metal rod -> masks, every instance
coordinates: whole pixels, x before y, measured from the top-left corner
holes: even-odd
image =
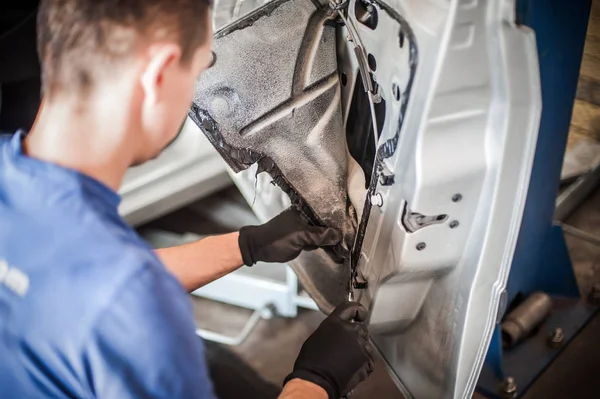
[[[379,138],[379,134],[377,124],[376,116],[375,112],[374,97],[373,91],[368,93],[370,109],[372,118],[372,121],[374,136],[375,151],[377,151]]]
[[[369,109],[371,116],[372,126],[374,138],[374,144],[375,152],[377,152],[379,138],[379,134],[375,109],[375,103],[374,98],[376,94],[373,87],[367,67],[368,65],[367,59],[362,41],[353,23],[344,16],[343,9],[343,3],[338,3],[334,0],[330,0],[329,3],[332,9],[336,11],[344,23],[347,29],[349,38],[354,47],[354,55],[356,58],[363,82],[363,87],[368,96],[369,105]],[[354,289],[353,284],[356,277],[356,272],[352,266],[353,263],[350,255],[348,262],[350,266],[350,276],[348,298],[349,302],[354,300]],[[350,250],[351,255],[354,251],[358,236],[356,234],[352,248]],[[374,162],[373,169],[372,178],[374,178],[376,172],[375,168],[378,163]]]
[[[582,240],[588,242],[597,246],[600,246],[600,238],[581,230],[569,225],[561,223],[558,223],[561,227],[565,233],[569,234]]]
[[[196,334],[200,336],[204,339],[220,343],[227,345],[234,346],[241,344],[248,336],[253,329],[258,323],[261,318],[262,312],[268,307],[264,307],[254,311],[238,335],[233,337],[211,331],[206,330],[202,329],[196,329]]]
[[[579,178],[564,191],[559,195],[556,201],[556,206],[554,216],[554,220],[562,222],[584,201],[587,199],[600,184],[600,164],[589,172]]]

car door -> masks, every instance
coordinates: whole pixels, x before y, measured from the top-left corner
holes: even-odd
[[[355,0],[327,2],[323,0],[273,0],[217,31],[213,39],[218,63],[198,80],[196,96],[189,115],[236,174],[236,182],[259,216],[266,220],[292,204],[314,223],[336,227],[343,233],[343,243],[333,251],[304,252],[292,265],[305,289],[325,313],[350,297],[368,306],[373,342],[386,361],[391,374],[407,397],[426,398],[471,397],[496,321],[503,310],[502,299],[520,225],[532,165],[541,108],[539,74],[534,32],[515,23],[514,0]]]

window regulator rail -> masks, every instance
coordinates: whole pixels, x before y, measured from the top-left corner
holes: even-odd
[[[374,134],[375,148],[378,148],[379,135],[376,115],[375,112],[375,103],[382,101],[371,80],[367,59],[362,41],[353,22],[347,18],[344,13],[349,4],[348,0],[341,2],[330,0],[329,3],[331,9],[337,13],[347,28],[348,33],[347,40],[352,43],[355,57],[357,61],[362,81],[363,87],[368,96],[372,125]],[[348,301],[354,300],[354,289],[365,289],[367,285],[366,281],[359,281],[358,276],[358,272],[356,269],[358,262],[353,262],[351,257],[355,250],[358,234],[357,234],[350,252],[350,259],[348,260],[350,272]],[[372,176],[376,176],[374,169]]]

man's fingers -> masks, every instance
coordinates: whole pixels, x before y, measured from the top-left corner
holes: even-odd
[[[277,262],[285,262],[295,259],[302,250],[313,250],[319,248],[337,249],[343,238],[341,232],[331,227],[323,227],[311,225],[305,216],[292,206],[261,226],[247,226],[240,229],[238,241],[244,264],[251,266],[258,261]]]

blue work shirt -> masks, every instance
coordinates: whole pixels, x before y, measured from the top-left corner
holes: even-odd
[[[99,182],[75,171],[28,157],[22,153],[23,132],[12,136],[0,136],[0,399],[50,397],[99,398],[214,398],[208,376],[202,340],[196,335],[190,300],[179,282],[169,273],[151,249],[118,215],[119,195]]]

